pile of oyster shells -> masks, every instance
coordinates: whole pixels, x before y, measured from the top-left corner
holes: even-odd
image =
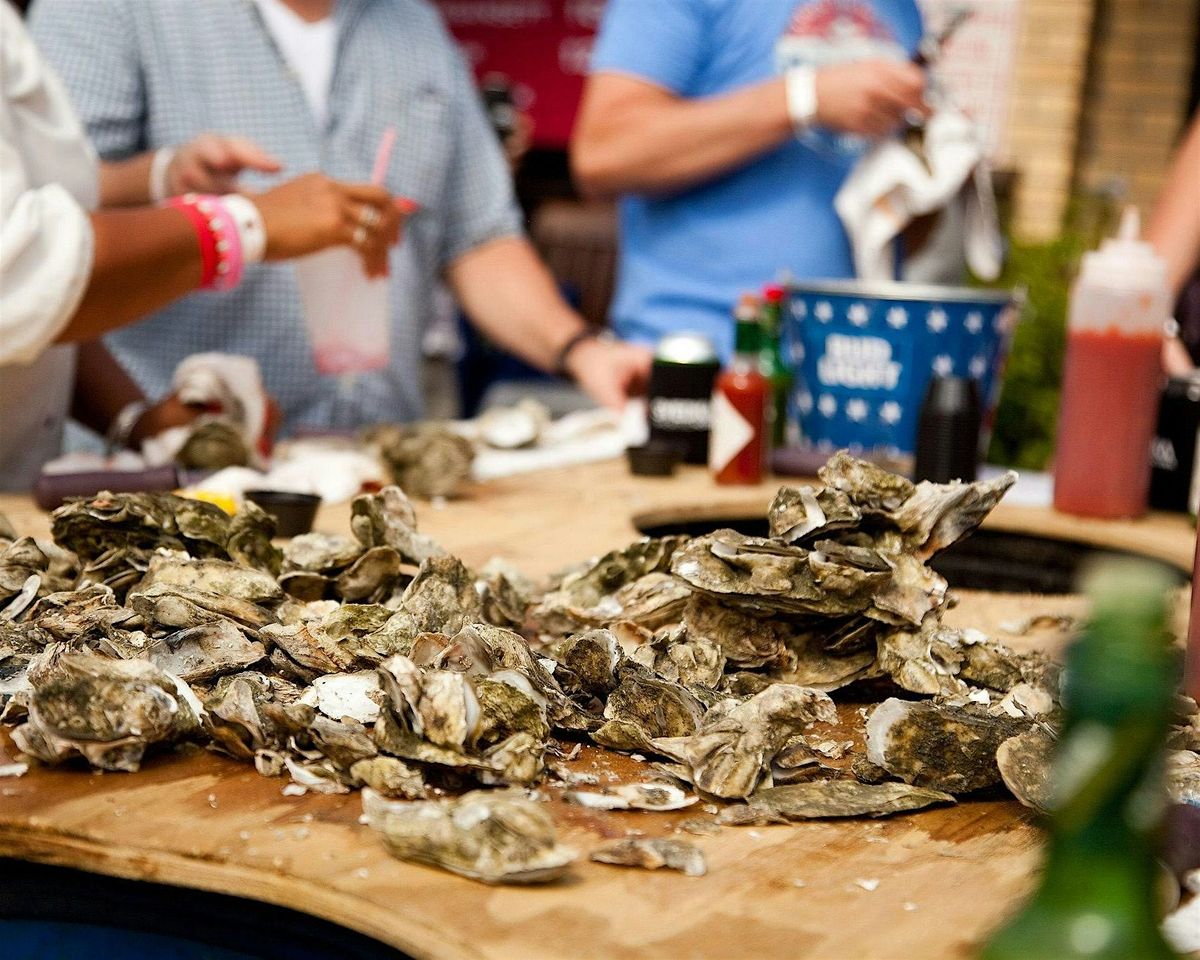
[[[916,484],[840,453],[820,471],[821,488],[782,488],[770,506],[768,539],[732,532],[639,541],[538,585],[498,562],[473,571],[419,531],[412,505],[397,486],[354,499],[350,535],[306,534],[275,547],[273,519],[249,502],[234,518],[209,504],[162,494],[106,494],[67,504],[53,514],[53,544],[18,537],[0,522],[0,716],[25,759],[51,765],[79,758],[102,770],[136,771],[148,752],[190,740],[288,780],[285,792],[364,790],[364,813],[396,854],[490,882],[533,882],[559,877],[576,855],[560,844],[539,784],[564,787],[566,800],[600,809],[671,810],[706,802],[692,831],[811,818],[877,816],[916,809],[1005,783],[1025,803],[1045,807],[1047,758],[1060,722],[1058,667],[1039,655],[1016,653],[975,631],[946,629],[947,583],[926,561],[974,529],[1013,484],[1014,474],[984,484]],[[701,852],[686,841],[630,838],[593,853],[600,862],[705,872]],[[646,758],[646,782],[605,789],[565,762],[586,742]],[[1200,796],[1200,728],[1194,716],[1177,729],[1171,761],[1176,795]],[[842,696],[864,709],[864,747],[829,737]]]

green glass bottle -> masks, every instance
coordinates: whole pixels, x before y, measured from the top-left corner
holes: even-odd
[[[770,441],[773,450],[786,444],[787,406],[794,377],[782,354],[783,312],[787,294],[783,286],[769,285],[764,288],[761,313],[763,329],[760,369],[771,385]]]
[[[1162,763],[1180,665],[1167,629],[1169,575],[1151,564],[1113,561],[1096,570],[1086,584],[1093,611],[1083,636],[1068,653],[1064,696],[1065,720],[1054,761],[1047,859],[1039,888],[1022,911],[996,933],[981,953],[982,960],[1171,960],[1176,957],[1159,930],[1156,852],[1165,804]]]

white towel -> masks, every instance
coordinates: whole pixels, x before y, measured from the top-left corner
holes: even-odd
[[[962,264],[957,249],[961,243],[967,266],[983,280],[995,279],[1001,270],[1003,249],[991,184],[990,171],[973,123],[959,111],[942,108],[927,121],[924,130],[924,160],[897,138],[879,142],[849,174],[834,202],[851,241],[858,279],[873,281],[896,280],[895,239],[914,218],[947,210],[927,245],[924,263],[910,263],[904,279],[954,283],[954,277],[940,276],[938,264],[946,264],[948,249],[952,260]]]
[[[267,428],[268,404],[257,361],[249,357],[214,352],[190,355],[179,363],[173,375],[172,386],[182,402],[207,406],[212,414],[237,426],[251,455],[253,466],[261,466],[263,453],[262,441]],[[193,429],[193,425],[168,429],[142,443],[142,454],[150,466],[172,462]]]

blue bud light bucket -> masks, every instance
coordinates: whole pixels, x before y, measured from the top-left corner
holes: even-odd
[[[801,446],[829,452],[842,448],[898,464],[912,464],[919,412],[929,380],[935,375],[969,376],[977,381],[984,408],[984,430],[980,445],[986,444],[999,396],[1004,368],[1020,309],[1020,295],[1011,292],[902,283],[866,283],[855,281],[822,281],[793,285],[785,328],[785,349],[794,370],[794,388],[789,404],[790,419],[799,426]]]

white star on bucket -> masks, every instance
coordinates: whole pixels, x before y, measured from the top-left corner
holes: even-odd
[[[942,377],[948,376],[952,374],[954,369],[953,359],[948,355],[942,354],[934,358],[932,365],[932,369],[935,374]]]
[[[982,314],[978,311],[973,311],[968,313],[965,319],[964,324],[967,330],[973,334],[978,334],[982,330],[984,323]]]
[[[940,333],[946,330],[948,323],[948,319],[945,311],[940,308],[935,308],[930,310],[927,316],[927,326],[930,331],[934,333]]]
[[[976,355],[971,360],[969,364],[969,371],[972,377],[977,378],[981,378],[985,375],[988,366],[986,358],[982,355]]]
[[[817,320],[823,323],[826,323],[832,320],[834,313],[832,305],[827,301],[820,301],[815,305],[814,314]]]
[[[806,415],[812,411],[813,407],[813,396],[807,391],[803,391],[797,394],[796,403],[801,414]]]
[[[837,412],[838,407],[836,399],[832,395],[826,394],[822,394],[818,400],[817,406],[819,411],[824,417],[829,418],[833,417]]]
[[[806,354],[804,346],[801,342],[796,341],[791,344],[790,351],[791,362],[794,366],[798,366],[804,361]]]
[[[853,398],[846,403],[846,415],[852,422],[861,422],[866,419],[869,413],[869,407],[865,400],[858,398]]]
[[[860,303],[855,303],[850,306],[847,312],[847,318],[852,325],[859,327],[866,326],[869,321],[869,312],[864,304]]]
[[[880,408],[880,417],[886,424],[893,425],[898,423],[902,415],[902,408],[896,401],[885,401]]]
[[[886,318],[888,325],[897,330],[904,328],[907,324],[908,320],[908,314],[904,307],[896,306],[888,310]]]

